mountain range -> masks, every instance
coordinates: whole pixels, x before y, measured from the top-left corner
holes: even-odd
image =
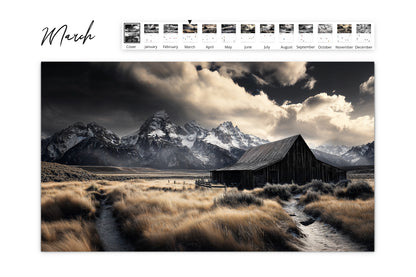
[[[181,126],[172,122],[168,114],[164,111],[158,111],[150,117],[134,132],[121,138],[111,131],[95,123],[85,124],[78,122],[42,140],[41,155],[42,161],[56,162],[64,164],[91,165],[132,166],[166,169],[213,169],[233,165],[243,154],[249,148],[270,142],[255,136],[243,133],[240,129],[229,121],[224,122],[217,127],[210,130],[203,127],[193,120]],[[374,142],[364,145],[351,147],[322,145],[312,150],[315,156],[322,161],[338,167],[357,165],[369,165],[374,164]]]
[[[374,140],[373,142],[362,145],[350,147],[342,145],[325,145],[319,146],[312,150],[316,158],[322,161],[327,163],[338,167],[359,166],[370,165],[374,165]]]
[[[95,123],[84,124],[79,122],[64,129],[47,138],[42,140],[42,151],[41,155],[42,161],[48,161],[66,164],[91,165],[137,166],[158,168],[207,169],[217,168],[234,164],[247,149],[269,142],[255,136],[243,133],[239,128],[228,121],[221,124],[217,127],[209,130],[192,121],[182,126],[173,123],[166,111],[158,111],[146,120],[137,131],[121,138],[114,133]]]

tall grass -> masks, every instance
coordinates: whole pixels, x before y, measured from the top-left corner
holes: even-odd
[[[143,187],[126,185],[115,189],[108,194],[114,203],[115,214],[121,225],[121,230],[135,246],[137,250],[171,250],[175,251],[188,250],[214,250],[218,251],[233,250],[297,250],[297,239],[291,234],[299,231],[296,225],[279,204],[270,200],[262,200],[245,193],[230,192],[223,194],[223,189],[201,190],[165,191],[143,189]]]
[[[309,190],[307,193],[301,196],[299,202],[301,203],[299,204],[305,205],[310,203],[313,202],[320,200],[320,194],[318,192]]]
[[[88,182],[67,182],[42,184],[41,215],[41,247],[42,251],[95,251],[101,249],[101,243],[94,224],[95,216],[99,203],[96,198],[100,195],[99,186],[94,181]]]
[[[65,219],[71,219],[75,218],[80,217],[87,219],[91,219],[94,217],[96,210],[95,205],[91,199],[85,197],[73,192],[62,192],[53,197],[46,197],[42,199],[41,206],[41,217],[43,221],[49,221]]]
[[[367,245],[370,250],[374,250],[374,199],[362,200],[359,199],[355,200],[344,200],[338,199],[332,196],[321,196],[320,200],[307,204],[304,211],[312,216],[319,217],[325,222],[333,226],[346,232],[356,241]]]
[[[218,198],[214,198],[214,206],[219,206],[238,207],[242,206],[255,205],[259,206],[263,205],[263,200],[251,194],[246,193],[242,192],[230,192],[224,194]]]
[[[41,227],[41,251],[94,251],[101,250],[101,243],[93,222],[74,219],[75,220],[61,220],[50,222],[42,222]]]

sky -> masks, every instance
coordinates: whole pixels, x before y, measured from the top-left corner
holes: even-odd
[[[315,146],[325,144],[354,146],[374,141],[374,63],[370,62],[161,62],[135,62],[131,63],[101,62],[92,63],[78,62],[43,62],[41,72],[41,96],[42,136],[48,136],[76,122],[94,122],[111,130],[120,136],[126,135],[136,131],[147,118],[157,111],[165,109],[174,123],[181,124],[194,120],[203,126],[210,129],[225,121],[230,121],[239,127],[241,131],[273,141],[300,133],[310,145]]]

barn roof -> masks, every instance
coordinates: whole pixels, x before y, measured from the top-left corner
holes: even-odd
[[[215,170],[216,171],[225,171],[248,170],[254,170],[259,169],[265,166],[281,161],[286,155],[294,143],[302,135],[296,135],[281,140],[269,143],[254,147],[246,151],[243,155],[237,162],[237,163],[231,166]]]

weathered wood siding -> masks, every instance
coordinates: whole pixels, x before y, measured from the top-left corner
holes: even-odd
[[[301,136],[295,142],[284,158],[279,162],[257,170],[225,171],[215,171],[211,172],[211,177],[213,181],[230,186],[236,186],[240,188],[252,188],[262,186],[267,183],[278,184],[291,183],[304,184],[314,179],[318,179],[327,182],[336,182],[347,177],[345,171],[324,163],[316,159],[310,149]]]

